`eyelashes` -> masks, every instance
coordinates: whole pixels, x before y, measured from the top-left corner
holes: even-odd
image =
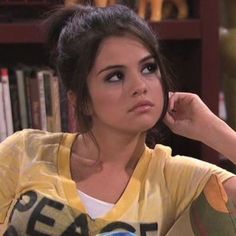
[[[157,63],[149,63],[145,64],[145,65],[142,70],[142,73],[145,74],[149,74],[156,73],[158,69],[158,67]]]
[[[109,73],[107,77],[106,75],[105,81],[108,82],[115,82],[122,81],[124,78],[124,73],[120,71],[116,71],[114,72],[110,74]]]
[[[125,74],[124,70],[118,69],[120,70],[116,70],[110,73],[106,76],[105,77],[105,82],[112,83],[116,83],[124,80],[125,78]],[[141,72],[141,75],[145,76],[149,75],[156,74],[159,68],[157,64],[158,63],[153,62],[149,62],[145,64],[144,64],[140,72]]]

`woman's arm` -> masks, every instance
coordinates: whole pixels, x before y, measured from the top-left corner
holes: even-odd
[[[224,182],[223,183],[224,188],[228,196],[228,197],[233,204],[234,204],[234,206],[236,211],[236,177],[233,177],[229,179]]]
[[[196,94],[188,93],[171,93],[170,96],[169,107],[168,111],[164,120],[165,124],[175,133],[182,136],[200,141],[209,146],[217,151],[222,154],[236,164],[236,153],[235,149],[236,145],[236,132],[231,128],[222,120],[214,114],[210,110],[202,101]]]
[[[0,235],[3,235],[3,224],[0,224]]]
[[[171,93],[170,95],[169,108],[164,120],[165,124],[175,133],[182,136],[200,141],[214,149],[228,158],[234,163],[236,164],[236,132],[231,128],[222,120],[214,114],[210,110],[202,101],[197,95],[190,93]],[[232,177],[224,182],[223,185],[230,200],[234,203],[236,208],[236,177]]]

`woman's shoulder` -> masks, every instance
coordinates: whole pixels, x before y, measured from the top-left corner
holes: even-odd
[[[20,131],[18,131],[11,136],[6,139],[13,140],[20,140],[25,144],[30,143],[31,145],[35,143],[41,144],[45,143],[45,144],[49,143],[48,144],[58,143],[61,139],[65,133],[60,132],[56,133],[54,133],[42,130],[34,129],[24,129]]]
[[[163,161],[168,165],[181,166],[181,165],[186,166],[199,166],[204,165],[207,163],[195,157],[188,156],[184,155],[173,154],[172,152],[172,148],[169,146],[163,145],[158,143],[152,151],[153,153],[153,157]],[[212,164],[208,163],[206,164],[210,164],[210,165]]]
[[[49,138],[53,139],[59,137],[60,137],[65,133],[59,132],[55,133],[47,131],[36,129],[24,129],[15,133],[16,135],[17,133],[22,136],[26,138],[26,139],[28,138],[32,139],[30,138]]]
[[[169,176],[171,180],[173,178],[170,176],[174,176],[183,177],[183,179],[193,178],[194,177],[201,176],[201,177],[205,176],[206,178],[213,174],[217,175],[221,182],[222,182],[229,178],[233,176],[233,174],[227,171],[216,165],[199,159],[195,157],[193,157],[182,155],[172,155],[172,150],[170,147],[157,144],[153,150],[153,159],[157,159],[157,161],[162,168],[165,174],[165,176]]]
[[[221,171],[223,170],[217,166],[212,164],[193,157],[182,155],[173,155],[171,147],[159,144],[158,143],[152,151],[152,159],[160,165],[166,170],[164,171],[176,172],[180,173],[178,172],[184,171],[182,172],[189,171],[191,172],[196,171],[210,171],[214,170]]]
[[[64,134],[65,133],[53,133],[45,131],[34,129],[23,129],[25,130],[18,131],[13,134],[4,140],[0,145],[0,152],[7,154],[20,153],[30,151],[34,151],[38,150],[44,146],[49,146],[57,144],[59,144]]]
[[[156,144],[154,148],[153,149],[147,148],[148,150],[151,154],[152,160],[155,161],[164,161],[164,162],[168,160],[171,160],[173,156],[172,155],[172,150],[170,146],[168,146],[161,144]]]

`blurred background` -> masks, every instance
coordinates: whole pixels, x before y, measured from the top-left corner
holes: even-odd
[[[170,0],[158,1],[125,0],[109,1],[63,0],[0,0],[0,142],[17,130],[28,128],[44,129],[53,132],[78,132],[73,110],[68,103],[64,89],[57,77],[46,46],[45,25],[42,24],[44,17],[59,4],[67,5],[76,4],[90,4],[102,7],[116,3],[127,5],[135,11],[148,22],[160,41],[161,45],[161,51],[166,57],[170,76],[173,80],[173,90],[186,91],[197,93],[217,116],[218,115],[228,123],[232,128],[236,129],[236,5],[236,0]],[[224,167],[236,173],[235,166],[224,157],[200,143],[171,134],[167,130],[164,139],[156,141],[173,146],[174,153],[192,156]],[[39,95],[39,86],[43,87],[43,100]]]

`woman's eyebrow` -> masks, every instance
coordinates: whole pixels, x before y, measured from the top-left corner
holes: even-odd
[[[108,70],[115,69],[120,69],[125,67],[126,66],[122,65],[116,64],[118,65],[109,65],[102,69],[97,73],[97,76],[103,72]],[[148,60],[153,59],[155,58],[150,54],[146,56],[139,61],[139,64],[141,64]]]
[[[151,59],[155,60],[155,58],[150,54],[146,56],[139,61],[140,64],[146,61]]]
[[[112,69],[119,69],[124,68],[124,65],[109,65],[99,71],[97,74],[98,75],[105,71]]]

